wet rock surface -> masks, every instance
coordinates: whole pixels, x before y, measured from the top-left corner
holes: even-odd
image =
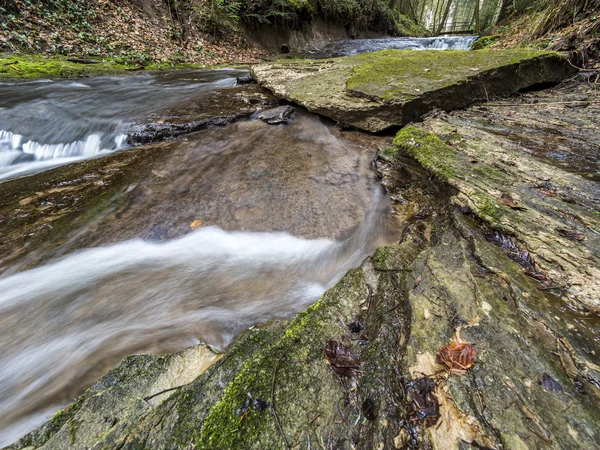
[[[280,98],[303,106],[312,112],[324,115],[342,123],[368,131],[377,132],[404,125],[421,117],[434,108],[452,110],[465,107],[494,95],[510,94],[535,85],[560,82],[574,71],[559,54],[527,50],[493,51],[489,50],[471,51],[440,51],[384,50],[350,57],[319,60],[293,60],[262,64],[252,67],[253,77]]]
[[[148,364],[148,356],[132,356],[47,424],[9,448],[257,448],[529,448],[594,448],[600,439],[600,368],[596,362],[600,346],[597,288],[598,239],[597,122],[597,93],[580,83],[449,114],[440,113],[420,125],[405,128],[376,159],[376,168],[404,226],[398,243],[380,248],[358,268],[351,271],[315,304],[289,322],[278,321],[246,331],[216,364],[155,402],[146,399],[156,391],[125,386],[125,393],[110,381],[125,379]],[[454,372],[435,358],[440,349],[451,343],[470,343],[477,352],[474,364]],[[583,150],[566,155],[576,161],[567,168],[548,147]],[[152,366],[153,378],[170,370]],[[102,417],[119,417],[116,423]]]
[[[294,108],[288,105],[284,105],[279,107],[259,112],[258,118],[270,124],[288,123],[291,119],[294,112]]]
[[[267,91],[255,85],[249,85],[238,87],[228,87],[213,90],[207,93],[203,93],[176,106],[157,111],[145,118],[140,118],[137,122],[128,132],[128,143],[133,144],[139,144],[159,141],[208,128],[212,126],[221,126],[239,119],[246,118],[266,106],[274,106],[278,104],[277,100]]]
[[[597,212],[600,208],[600,196],[598,147],[600,138],[597,125],[600,100],[596,92],[585,84],[568,84],[562,88],[509,101],[497,101],[466,111],[427,119],[420,127],[409,126],[399,132],[395,141],[396,149],[411,155],[433,174],[459,190],[452,203],[472,213],[494,230],[489,239],[504,248],[521,264],[528,275],[540,282],[542,288],[569,299],[571,307],[585,311],[600,312],[600,272],[597,265],[600,252],[600,222]]]

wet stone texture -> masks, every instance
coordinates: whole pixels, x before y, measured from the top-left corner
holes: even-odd
[[[588,166],[566,172],[554,157],[523,141],[516,146],[511,130],[571,148],[583,135],[588,143],[598,139],[596,94],[579,85],[509,100],[520,107],[490,105],[428,119],[421,126],[404,128],[390,147],[380,153],[375,163],[383,184],[395,204],[395,214],[405,222],[399,242],[378,249],[360,268],[351,271],[315,304],[289,322],[275,322],[247,331],[218,361],[192,381],[167,393],[161,400],[147,399],[157,392],[130,387],[126,393],[109,381],[124,378],[149,364],[146,355],[129,358],[48,423],[10,448],[119,448],[201,448],[398,449],[403,448],[590,449],[600,443],[600,349],[597,276],[598,184]],[[436,354],[442,346],[458,342],[474,344],[476,364],[454,374],[436,362]],[[580,92],[592,101],[580,108],[564,103],[570,92]],[[153,379],[170,370],[164,367],[155,367]],[[594,164],[598,157],[591,153],[584,164]],[[556,228],[580,232],[572,235]]]
[[[277,100],[265,90],[255,85],[248,85],[222,88],[202,93],[195,98],[191,98],[182,103],[178,103],[176,108],[171,107],[163,110],[156,111],[150,116],[140,118],[137,122],[128,132],[128,143],[133,144],[148,143],[175,137],[217,125],[224,125],[238,119],[245,118],[260,110],[271,108],[278,104]]]
[[[306,107],[309,111],[329,117],[343,124],[353,126],[366,131],[378,132],[399,127],[419,119],[434,108],[452,110],[465,107],[495,95],[511,94],[536,85],[558,83],[574,71],[558,53],[527,50],[479,51],[450,50],[442,51],[383,50],[354,56],[322,60],[295,60],[261,64],[252,68],[252,77],[278,97]]]

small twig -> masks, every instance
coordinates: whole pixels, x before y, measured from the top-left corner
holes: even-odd
[[[371,286],[367,282],[368,294],[368,300],[367,312],[366,314],[368,318],[372,306],[373,294]]]
[[[275,393],[274,391],[275,387],[275,383],[277,371],[281,362],[283,358],[287,353],[288,347],[285,347],[284,350],[278,360],[273,373],[272,383],[271,390],[271,398],[272,412],[277,424],[287,449],[291,448],[287,440],[287,438],[284,432],[280,421],[276,411],[275,402]]]
[[[587,101],[567,101],[555,102],[533,103],[507,104],[503,103],[488,103],[484,106],[499,106],[497,107],[508,106],[514,107],[523,106],[543,106],[547,105],[566,104],[590,104],[595,103],[592,99]]]

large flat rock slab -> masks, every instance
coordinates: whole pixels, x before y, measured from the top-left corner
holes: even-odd
[[[539,289],[548,290],[564,300],[574,310],[600,312],[600,269],[598,265],[600,254],[600,171],[598,117],[600,98],[591,88],[583,84],[571,84],[560,90],[554,90],[505,102],[495,102],[450,114],[439,113],[420,124],[405,127],[395,136],[394,145],[381,154],[383,158],[392,160],[400,154],[409,155],[438,179],[445,181],[457,190],[451,201],[468,214],[473,214],[491,229],[488,238],[504,249],[513,259],[518,261],[527,275],[540,283]]]
[[[293,60],[257,65],[252,70],[253,76],[259,83],[273,92],[276,96],[301,105],[313,112],[329,117],[344,124],[372,132],[378,132],[405,125],[420,118],[434,108],[449,110],[460,109],[493,96],[514,93],[533,86],[560,82],[571,74],[573,69],[560,54],[552,52],[524,50],[437,51],[385,50],[356,56],[323,60]]]

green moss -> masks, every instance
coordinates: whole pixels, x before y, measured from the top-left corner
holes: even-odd
[[[286,329],[283,337],[261,352],[246,361],[236,378],[227,387],[220,401],[214,405],[204,423],[201,439],[196,441],[196,448],[212,449],[249,448],[251,443],[255,445],[261,432],[277,430],[277,426],[270,411],[258,411],[252,408],[243,416],[236,413],[248,398],[248,392],[255,398],[271,401],[271,388],[275,371],[279,368],[278,377],[286,376],[295,380],[292,389],[287,389],[286,399],[281,401],[288,405],[293,404],[295,396],[302,396],[304,390],[309,386],[302,386],[304,363],[312,358],[321,358],[321,347],[327,339],[327,328],[333,324],[338,328],[339,316],[330,314],[335,310],[339,315],[347,296],[367,292],[364,283],[364,273],[360,270],[352,270],[335,287],[327,292],[321,299],[295,318]]]
[[[437,136],[413,125],[404,128],[398,132],[393,142],[394,147],[398,150],[410,156],[420,163],[425,169],[442,180],[446,180],[454,175],[453,165],[457,157],[456,151],[437,137]],[[392,154],[393,150],[388,150],[388,155]]]
[[[3,55],[0,59],[0,79],[21,79],[44,78],[65,78],[81,76],[107,74],[123,72],[127,67],[126,65],[114,63],[113,61],[101,61],[97,64],[81,64],[68,61],[65,57],[48,57],[41,55]]]
[[[500,40],[500,36],[496,35],[491,35],[493,36],[482,36],[477,39],[472,46],[472,50],[479,50],[483,49],[492,45]]]
[[[208,67],[200,64],[165,62],[150,63],[143,66],[120,59],[99,59],[97,64],[84,64],[68,61],[66,57],[23,54],[2,54],[0,58],[0,80],[5,79],[65,78],[117,74],[128,74],[132,70],[142,69],[148,71],[155,71],[177,69],[199,69]]]
[[[35,435],[37,434],[32,433],[24,437],[18,442],[19,446],[25,447],[34,445],[38,447],[43,445],[55,435],[65,424],[69,423],[71,435],[73,440],[73,430],[76,431],[79,424],[73,421],[73,417],[81,408],[84,402],[88,397],[88,391],[85,393],[77,398],[78,399],[63,410],[57,412],[43,428],[42,433]]]
[[[501,227],[501,221],[503,217],[503,213],[501,205],[498,204],[498,202],[486,196],[481,195],[480,198],[482,201],[480,205],[479,204],[479,209],[475,212],[478,217],[486,222],[495,229]]]
[[[433,91],[459,83],[479,75],[481,72],[494,70],[500,67],[520,63],[525,60],[548,55],[559,55],[555,53],[527,49],[509,50],[487,50],[475,52],[463,50],[436,51],[386,50],[358,55],[346,59],[347,63],[353,66],[352,74],[346,81],[346,90],[369,97],[378,97],[400,103],[409,101],[427,91]]]

